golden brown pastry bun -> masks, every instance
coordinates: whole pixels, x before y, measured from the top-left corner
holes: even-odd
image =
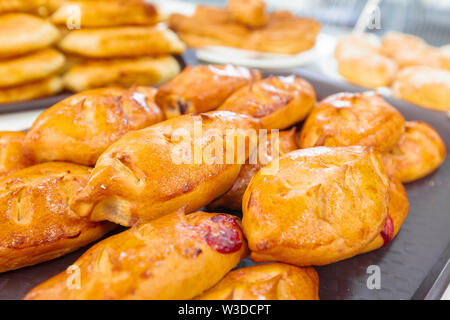
[[[179,39],[176,34],[167,29],[159,27],[151,27],[125,26],[123,27],[116,27],[96,29],[82,29],[72,31],[59,42],[59,48],[66,52],[92,58],[136,57],[149,55],[149,56],[173,54],[181,54],[185,49],[185,45]]]
[[[272,161],[272,151],[278,152],[278,156],[292,151],[298,149],[295,137],[295,127],[290,130],[279,132],[278,137],[269,133],[265,142],[265,148],[263,151],[262,144],[260,149],[255,150],[256,156],[256,163],[250,163],[250,157],[242,166],[238,176],[232,187],[224,194],[207,206],[210,208],[226,208],[231,210],[240,211],[242,208],[242,199],[245,191],[252,178],[260,169],[271,161]]]
[[[170,28],[179,34],[186,43],[192,47],[197,47],[207,45],[213,45],[237,47],[241,47],[243,42],[248,38],[251,32],[247,27],[234,20],[230,12],[224,9],[211,6],[198,5],[194,14],[189,17],[179,14],[172,14],[169,19],[168,23]],[[191,37],[198,39],[194,42],[189,41]]]
[[[6,103],[22,101],[35,99],[50,96],[60,92],[63,88],[63,83],[62,79],[58,76],[55,76],[44,79],[35,81],[20,85],[0,89],[0,103]]]
[[[0,61],[0,87],[7,87],[14,86],[42,79],[50,77],[61,70],[65,63],[65,56],[56,50],[50,48],[46,48],[27,55],[16,58]]]
[[[392,87],[393,94],[398,98],[405,100],[423,107],[437,110],[446,111],[450,111],[450,71],[441,69],[425,67],[426,66],[416,66],[403,69],[398,75]]]
[[[398,71],[397,63],[393,60],[382,55],[355,48],[345,50],[337,60],[338,64],[338,73],[350,83],[368,88],[376,88],[390,85]]]
[[[446,155],[446,149],[445,144],[439,134],[429,125],[424,122],[418,121],[407,121],[405,128],[405,132],[402,136],[397,144],[391,151],[384,155],[383,159],[384,165],[388,173],[396,177],[403,182],[411,182],[426,176],[438,168],[444,162]]]
[[[21,55],[33,51],[44,48],[54,43],[59,38],[60,34],[57,28],[50,23],[38,17],[32,15],[21,13],[11,13],[0,16],[0,58],[6,58]]]
[[[72,13],[71,6],[78,5],[80,12],[80,28],[91,27],[105,27],[123,25],[152,25],[156,23],[160,20],[156,7],[154,5],[143,0],[111,0],[83,1],[76,0],[62,5],[54,12],[50,19],[53,23],[61,25],[66,25],[67,21],[70,21]]]
[[[240,23],[253,28],[263,27],[268,21],[268,15],[266,11],[266,3],[262,0],[228,0],[228,9],[234,19]]]
[[[239,263],[247,255],[247,247],[239,226],[238,218],[223,214],[197,212],[186,216],[181,213],[174,213],[105,239],[91,248],[73,264],[80,268],[81,286],[79,290],[69,290],[66,285],[68,274],[63,272],[33,289],[26,295],[25,299],[191,299],[217,283],[222,277]]]
[[[170,56],[162,56],[160,57],[144,57],[120,59],[94,59],[83,60],[75,63],[63,77],[66,88],[72,91],[79,92],[91,89],[109,86],[116,86],[129,87],[133,85],[156,85],[170,80],[180,72],[180,66],[174,57]]]
[[[268,24],[263,28],[255,30],[250,36],[248,40],[243,42],[242,47],[249,50],[282,54],[296,54],[310,49],[314,47],[318,33],[320,32],[321,26],[319,22],[313,19],[297,17],[288,11],[274,11],[269,16]]]
[[[341,93],[332,95],[324,99],[315,107],[306,120],[300,133],[299,138],[299,144],[302,148],[306,148],[318,146],[326,146],[330,147],[356,145],[372,146],[376,148],[381,152],[387,151],[393,148],[403,134],[405,121],[402,115],[379,95],[372,92],[366,92],[364,93]]]
[[[316,97],[314,89],[307,81],[293,75],[288,77],[276,76],[269,77],[250,84],[234,92],[221,106],[218,110],[226,110],[251,116],[260,120],[263,128],[270,129],[284,129],[304,119],[312,109],[316,101]]]
[[[12,270],[50,260],[71,252],[99,238],[113,228],[113,224],[101,222],[92,222],[77,216],[68,208],[68,201],[86,184],[91,169],[68,163],[56,162],[32,166],[12,173],[0,180],[0,272]]]
[[[388,32],[384,37],[381,44],[381,49],[383,54],[395,60],[401,69],[410,66],[419,65],[440,68],[441,66],[441,55],[438,49],[427,45],[423,40],[412,35],[395,32]]]
[[[154,96],[156,89],[148,87],[134,87],[130,89],[114,88],[97,89],[74,95],[60,102],[43,112],[35,121],[26,136],[24,147],[27,156],[37,162],[56,161],[67,161],[85,165],[94,165],[99,157],[106,149],[110,145],[117,140],[127,132],[143,128],[164,120],[163,114],[154,102]]]
[[[265,264],[242,268],[232,271],[225,276],[219,283],[195,299],[200,300],[319,300],[318,292],[319,288],[319,278],[316,271],[311,267],[302,268],[280,263],[268,263]]]
[[[233,184],[248,154],[238,154],[248,139],[247,129],[258,129],[258,124],[252,119],[246,116],[224,111],[218,111],[197,115],[185,115],[171,119],[138,131],[128,133],[109,147],[100,157],[93,171],[87,186],[78,194],[71,208],[81,216],[89,216],[93,221],[108,220],[127,226],[147,222],[185,206],[185,213],[193,212],[206,205],[229,189]],[[225,137],[237,137],[236,145],[225,143]],[[237,161],[236,155],[243,161]],[[232,161],[225,160],[225,156]]]
[[[181,74],[159,88],[155,98],[156,103],[163,109],[167,118],[171,118],[180,115],[191,113],[198,113],[210,111],[217,108],[235,91],[261,78],[261,72],[250,70],[244,67],[239,67],[227,64],[223,66],[216,65],[192,66],[185,68]]]
[[[383,228],[379,234],[367,247],[363,249],[362,253],[373,251],[389,243],[398,233],[409,212],[409,201],[405,190],[400,180],[394,177],[389,177],[389,197],[388,214]]]
[[[10,173],[27,167],[31,165],[32,161],[25,157],[23,150],[23,145],[26,134],[25,132],[7,132],[3,131],[5,132],[0,132],[0,178]]]
[[[361,252],[381,232],[388,214],[388,179],[384,171],[379,154],[371,147],[354,146],[329,148],[323,147],[297,150],[280,157],[279,168],[273,175],[262,175],[260,170],[252,179],[243,197],[243,229],[249,245],[252,260],[256,262],[271,261],[285,262],[299,266],[322,265],[328,264],[351,257]]]

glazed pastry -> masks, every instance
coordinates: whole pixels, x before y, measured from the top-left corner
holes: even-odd
[[[372,92],[366,92],[364,93],[342,93],[331,95],[320,102],[313,110],[308,117],[299,135],[299,144],[302,148],[306,148],[318,146],[326,146],[330,147],[356,145],[372,146],[376,148],[381,152],[387,151],[393,148],[400,138],[404,131],[404,119],[402,115],[379,95]]]
[[[382,55],[355,48],[353,49],[348,49],[342,52],[337,60],[338,64],[338,73],[349,82],[353,84],[369,88],[374,88],[388,86],[392,83],[398,71],[397,63],[393,60]]]
[[[116,86],[129,87],[133,85],[156,85],[170,80],[180,72],[180,66],[174,57],[170,56],[162,56],[160,57],[142,57],[122,59],[89,59],[76,62],[63,77],[65,86],[71,91],[78,92],[109,86]]]
[[[0,180],[0,272],[8,271],[54,259],[73,251],[99,238],[112,229],[114,224],[102,222],[92,222],[76,216],[68,207],[68,201],[86,184],[91,169],[68,163],[56,162],[32,166],[12,173]]]
[[[178,14],[174,14],[170,17],[169,22],[170,28],[178,33],[183,40],[187,42],[189,46],[198,47],[211,45],[232,47],[256,51],[284,54],[296,54],[312,48],[315,44],[316,38],[320,30],[320,25],[316,20],[296,17],[288,11],[275,11],[268,15],[268,20],[263,28],[252,29],[241,23],[237,22],[228,10],[206,6],[198,6],[193,16],[189,17]]]
[[[224,214],[197,212],[186,216],[182,213],[173,213],[105,239],[91,248],[77,260],[74,264],[80,268],[81,288],[77,290],[69,290],[66,285],[68,274],[64,272],[59,274],[33,289],[26,295],[25,299],[97,299],[191,299],[217,283],[222,277],[239,263],[247,255],[247,247],[239,226],[241,222],[235,217]]]
[[[35,99],[54,95],[59,92],[63,90],[63,83],[62,79],[58,76],[54,76],[52,77],[12,87],[2,88],[0,90],[0,103],[6,103],[22,101]]]
[[[291,129],[291,130],[279,132],[278,136],[268,133],[264,149],[262,147],[262,144],[258,145],[262,148],[255,151],[254,158],[250,157],[242,167],[236,180],[231,188],[223,195],[208,205],[208,208],[226,208],[231,210],[240,211],[242,208],[242,198],[247,187],[251,179],[258,171],[272,160],[272,151],[279,156],[292,151],[298,149],[295,137],[295,128]],[[251,159],[254,159],[253,164]]]
[[[0,87],[9,87],[47,78],[61,71],[65,63],[65,56],[54,49],[48,48],[47,49],[43,49],[27,55],[16,58],[0,61]]]
[[[388,173],[395,176],[402,182],[411,182],[426,176],[434,171],[444,162],[446,155],[446,149],[445,144],[440,136],[432,127],[425,123],[420,121],[407,121],[405,128],[405,132],[402,136],[397,144],[391,151],[384,155],[383,159],[384,165]]]
[[[418,105],[427,108],[437,110],[446,111],[450,111],[450,71],[422,66],[404,68],[398,75],[392,87],[392,92],[396,97]]]
[[[247,152],[239,153],[259,126],[252,118],[224,111],[217,111],[198,115],[186,115],[174,118],[135,132],[128,133],[109,147],[100,157],[93,171],[87,186],[78,195],[72,204],[72,209],[81,216],[89,216],[94,221],[108,220],[127,226],[144,223],[176,210],[185,206],[185,212],[190,213],[206,205],[231,188],[239,173],[241,166],[248,156]]]
[[[56,161],[66,161],[86,165],[94,165],[99,157],[106,149],[111,144],[117,140],[127,132],[143,128],[164,120],[163,114],[154,102],[154,96],[156,89],[148,87],[134,87],[128,90],[120,88],[112,88],[98,89],[74,95],[61,101],[41,114],[33,124],[27,134],[24,145],[26,155],[31,159],[37,162]]]
[[[238,269],[230,272],[216,285],[195,299],[199,300],[318,300],[319,278],[316,271],[311,267],[302,268],[280,263],[270,263]]]
[[[180,54],[185,50],[185,46],[172,31],[159,27],[139,27],[128,26],[124,27],[116,27],[96,29],[84,29],[71,31],[66,37],[59,42],[59,48],[66,52],[92,58],[106,58],[123,57],[150,56],[172,54]]]
[[[362,34],[353,34],[344,36],[339,39],[336,45],[334,52],[334,57],[338,60],[348,51],[357,51],[361,52],[362,51],[375,54],[381,54],[381,49],[380,44],[377,37],[371,35],[371,34],[364,33]]]
[[[319,22],[313,19],[296,17],[290,11],[275,11],[270,14],[268,23],[264,28],[255,30],[251,35],[249,39],[243,43],[243,48],[255,51],[283,54],[297,54],[310,49],[314,47],[317,36],[320,32],[321,26]]]
[[[256,262],[271,261],[279,261],[299,266],[324,265],[352,257],[368,246],[383,229],[388,213],[388,179],[384,171],[380,155],[372,147],[353,146],[329,148],[324,147],[296,150],[281,157],[278,163],[279,169],[274,175],[262,175],[260,170],[252,179],[243,197],[243,229],[249,245],[252,260]]]
[[[256,28],[264,26],[268,20],[268,15],[266,12],[266,3],[262,0],[228,0],[228,9],[234,19],[240,23],[252,28]]]
[[[388,215],[383,228],[379,234],[367,247],[363,249],[362,253],[369,252],[377,249],[388,244],[398,233],[409,212],[409,201],[405,190],[401,182],[396,177],[389,177],[389,194]]]
[[[417,65],[439,68],[441,67],[441,56],[439,50],[436,48],[429,46],[421,39],[412,35],[395,32],[388,32],[384,37],[381,44],[382,53],[389,57],[390,57],[396,61],[400,68]]]
[[[198,5],[194,14],[190,17],[179,14],[172,14],[169,19],[168,23],[170,28],[181,35],[182,34],[204,39],[203,45],[215,45],[237,47],[241,47],[243,42],[250,36],[251,32],[248,28],[234,20],[231,14],[227,10],[210,6]],[[187,42],[190,47],[199,47],[195,43]],[[182,37],[183,41],[190,38]]]
[[[293,75],[286,77],[279,76],[277,77],[272,76],[248,85],[234,92],[221,106],[218,110],[226,110],[251,116],[260,120],[263,128],[270,129],[283,129],[288,127],[303,120],[312,109],[316,101],[316,96],[313,88],[307,81]]]
[[[180,115],[191,113],[198,113],[210,111],[217,108],[235,91],[261,78],[261,74],[257,71],[253,71],[243,67],[237,67],[229,64],[224,66],[212,65],[198,66],[194,67],[190,66],[184,69],[182,73],[158,89],[155,99],[156,103],[163,109],[167,118],[171,118]]]
[[[26,133],[24,132],[0,132],[0,178],[10,173],[27,167],[33,163],[27,158],[26,158],[23,152],[23,145]]]
[[[48,22],[38,17],[32,15],[21,13],[11,13],[0,16],[0,59],[16,56],[47,47],[57,41],[60,35],[58,29]]]
[[[72,1],[63,5],[56,10],[51,17],[51,21],[56,24],[62,25],[66,25],[67,21],[70,21],[72,12],[70,6],[77,5],[80,9],[81,17],[81,28],[92,27],[105,27],[123,25],[152,25],[158,22],[161,18],[158,14],[156,7],[152,4],[142,0],[98,0],[96,1]]]

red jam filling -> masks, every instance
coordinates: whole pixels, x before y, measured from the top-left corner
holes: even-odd
[[[204,233],[204,238],[210,247],[218,252],[223,254],[237,252],[242,246],[242,240],[238,231],[236,228],[238,225],[235,219],[226,215],[218,215],[210,218],[210,220],[216,224],[212,226],[207,224],[205,235]]]
[[[380,233],[384,241],[383,247],[384,246],[392,240],[394,233],[394,226],[393,221],[390,215],[388,215],[384,226],[381,232]]]

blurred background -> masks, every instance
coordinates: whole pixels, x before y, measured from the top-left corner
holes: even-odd
[[[387,30],[393,30],[411,34],[418,36],[422,38],[431,45],[438,46],[444,45],[450,43],[450,0],[381,0],[379,5],[381,21],[381,29],[377,29],[370,31],[379,35],[383,35]],[[331,34],[341,34],[346,33],[355,26],[358,19],[368,0],[266,0],[269,10],[278,9],[284,9],[289,10],[297,15],[313,17],[322,23],[324,32]],[[190,3],[226,6],[226,0],[183,0]]]

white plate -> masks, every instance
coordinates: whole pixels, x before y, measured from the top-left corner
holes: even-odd
[[[35,120],[44,110],[32,110],[30,111],[25,111],[0,115],[0,125],[1,131],[21,131],[29,129]]]
[[[197,50],[197,56],[199,60],[206,62],[223,64],[228,63],[255,68],[268,69],[279,69],[290,68],[312,64],[318,62],[324,56],[329,55],[329,51],[333,49],[334,45],[330,46],[332,43],[334,38],[322,33],[320,33],[317,38],[315,46],[311,49],[295,55],[275,54],[260,52],[239,49],[226,47],[212,46],[205,47]]]

